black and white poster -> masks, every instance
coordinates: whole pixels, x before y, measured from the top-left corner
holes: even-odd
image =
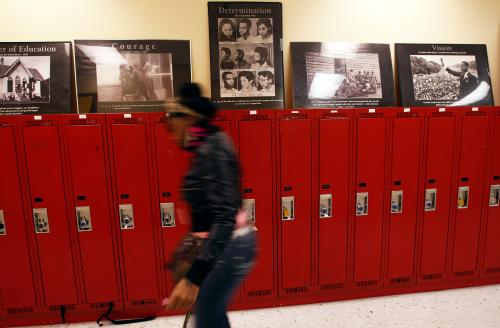
[[[329,108],[343,108],[389,106],[394,106],[394,97],[393,74],[389,44],[348,43],[334,42],[292,42],[291,47],[293,82],[294,108],[312,108],[316,107]]]
[[[396,44],[396,56],[401,102],[403,106],[444,106],[493,105],[493,99],[486,45],[434,44]]]
[[[71,60],[71,42],[13,42],[11,43],[0,43],[0,115],[35,114],[64,113],[71,113]]]
[[[176,92],[185,83],[191,81],[190,41],[155,40],[75,40],[75,56],[79,113],[94,112],[115,112],[162,111],[164,103],[176,96]]]
[[[282,30],[282,8],[281,3],[239,2],[208,2],[211,69],[211,80],[212,100],[221,109],[241,109],[253,108],[257,109],[284,108],[283,83]]]

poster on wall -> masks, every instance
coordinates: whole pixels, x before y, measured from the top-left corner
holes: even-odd
[[[280,109],[284,108],[283,83],[282,29],[282,3],[240,2],[208,2],[209,16],[209,28],[212,100],[219,108],[226,109]]]
[[[36,114],[71,113],[71,84],[70,75],[71,42],[11,42],[9,43],[0,43],[0,115]]]
[[[95,112],[139,112],[162,111],[165,102],[175,97],[176,93],[183,84],[191,81],[190,41],[177,40],[75,40],[75,54],[78,106],[80,113]]]
[[[486,45],[444,44],[396,44],[396,56],[401,102],[403,106],[464,106],[493,105],[493,99]]]
[[[389,44],[352,43],[330,42],[292,42],[291,47],[293,83],[294,108],[343,108],[389,106],[394,106],[393,72]]]

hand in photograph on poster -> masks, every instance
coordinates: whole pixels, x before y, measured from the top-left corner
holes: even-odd
[[[281,3],[271,3],[209,2],[209,19],[210,41],[212,88],[212,99],[220,108],[225,109],[254,108],[259,109],[284,107],[283,92],[283,70],[281,42],[282,38]]]
[[[487,54],[485,45],[423,44],[396,44],[396,56],[402,106],[442,106],[493,105],[493,100]]]
[[[71,97],[70,68],[71,42],[20,42],[18,43],[0,43],[0,115],[31,114],[66,113],[71,113]]]
[[[394,106],[393,74],[389,44],[342,43],[332,42],[325,43],[321,42],[292,42],[291,47],[293,78],[294,108],[308,108],[312,107],[341,108],[388,106]]]
[[[183,84],[191,81],[190,54],[190,41],[147,40],[95,41],[91,40],[76,40],[75,45],[75,51],[79,112],[119,112],[142,111],[162,111],[164,102],[175,97],[175,92]],[[97,101],[88,101],[89,96],[97,97]]]

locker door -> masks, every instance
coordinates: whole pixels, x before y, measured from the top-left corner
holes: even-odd
[[[133,302],[139,300],[157,300],[159,288],[157,276],[157,265],[155,255],[155,236],[151,209],[148,148],[148,138],[145,124],[140,123],[122,124],[116,122],[111,125],[112,148],[116,181],[116,193],[118,208],[117,208],[120,224],[123,255],[126,291],[126,300]]]
[[[258,256],[255,266],[243,285],[243,292],[246,297],[252,297],[252,295],[268,295],[273,294],[275,277],[275,255],[274,248],[275,216],[273,210],[273,171],[272,120],[238,121],[238,149],[242,174],[243,208],[246,209],[258,230]]]
[[[318,281],[321,286],[340,284],[345,284],[347,276],[347,242],[349,210],[350,210],[348,199],[349,193],[349,157],[350,153],[349,126],[349,118],[339,118],[335,119],[319,119],[319,176],[318,191],[320,195],[316,217],[319,221],[318,242]]]
[[[36,303],[36,298],[33,280],[33,275],[28,247],[27,229],[24,217],[20,186],[18,162],[16,154],[16,149],[14,133],[14,127],[0,125],[0,171],[2,175],[0,179],[0,250],[2,250],[2,259],[0,267],[0,304],[3,299],[3,307],[8,308],[35,307]],[[32,225],[29,225],[28,229],[32,229]]]
[[[75,279],[75,274],[70,242],[69,225],[66,209],[66,203],[62,173],[59,135],[57,126],[53,125],[48,121],[39,122],[46,125],[21,127],[23,136],[30,195],[40,263],[46,305],[77,304],[77,289]]]
[[[486,271],[486,273],[500,273],[500,198],[500,116],[496,116],[494,122],[494,138],[492,151],[493,151],[491,167],[490,173],[488,177],[490,184],[488,187],[490,191],[488,200],[483,200],[483,206],[487,206],[487,216],[486,239],[484,261],[482,269]]]
[[[468,116],[467,113],[463,118],[463,122],[461,140],[459,179],[459,188],[457,200],[452,269],[454,275],[469,275],[471,271],[475,271],[477,267],[482,204],[483,182],[486,160],[486,152],[488,132],[488,116]],[[456,191],[452,194],[457,195]]]
[[[409,281],[413,276],[415,253],[416,224],[418,204],[417,205],[418,194],[421,134],[423,127],[423,121],[422,117],[408,118],[399,118],[395,117],[393,122],[392,159],[389,224],[388,265],[387,275],[391,283]]]
[[[116,261],[117,255],[114,250],[114,242],[112,226],[113,221],[110,215],[110,202],[107,179],[108,175],[105,159],[107,155],[102,125],[98,124],[90,125],[64,125],[64,131],[67,143],[68,162],[72,185],[71,203],[74,207],[69,222],[77,227],[83,272],[84,283],[87,303],[118,301],[119,295],[117,277],[118,264]]]
[[[443,276],[446,270],[446,261],[450,204],[452,177],[453,169],[455,117],[451,116],[435,117],[433,116],[429,117],[427,142],[426,170],[425,181],[425,190],[422,191],[425,196],[424,204],[420,204],[424,210],[423,217],[423,226],[421,250],[421,254],[420,275],[426,280],[444,277]]]
[[[281,119],[280,124],[280,158],[281,168],[280,175],[281,179],[280,188],[281,246],[281,257],[280,261],[281,267],[281,285],[282,289],[295,288],[306,288],[311,286],[312,253],[311,244],[312,229],[311,212],[311,144],[312,122],[308,119]]]
[[[356,182],[356,207],[355,230],[354,261],[354,282],[359,286],[374,285],[380,280],[381,268],[383,203],[385,155],[385,139],[386,131],[384,118],[357,118],[357,160],[356,167],[357,171]]]

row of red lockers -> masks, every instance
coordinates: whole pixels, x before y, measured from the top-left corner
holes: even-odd
[[[469,108],[396,108],[340,110],[261,110],[222,111],[215,120],[234,140],[242,167],[242,191],[246,207],[258,228],[259,254],[255,268],[236,296],[233,308],[252,308],[467,286],[500,282],[500,107]],[[166,113],[134,113],[130,114],[103,114],[0,117],[0,247],[2,254],[0,273],[0,326],[93,320],[112,303],[117,316],[133,316],[157,312],[161,301],[174,286],[165,265],[175,245],[189,228],[179,214],[185,208],[178,191],[182,175],[188,165],[189,157],[174,145],[166,127]]]

